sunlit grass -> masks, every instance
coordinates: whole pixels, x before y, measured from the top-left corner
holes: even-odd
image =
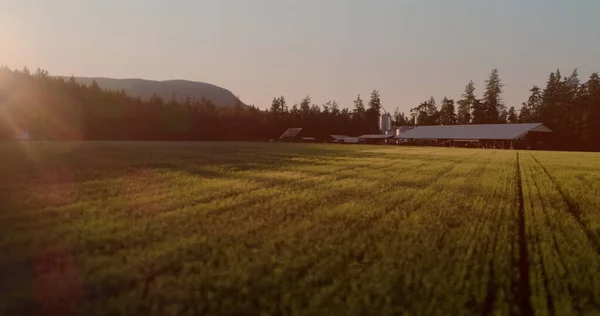
[[[600,262],[597,246],[600,226],[598,191],[600,160],[598,154],[586,153],[518,152],[493,150],[384,146],[275,144],[267,143],[188,143],[75,142],[69,143],[0,143],[0,200],[2,204],[0,240],[0,293],[0,309],[13,314],[64,312],[63,307],[78,314],[260,314],[323,314],[352,315],[375,314],[523,314],[522,287],[528,282],[532,309],[544,313],[586,313],[600,304],[597,280]],[[523,279],[519,269],[519,244],[527,244],[529,279]],[[519,235],[519,170],[526,230],[525,241]]]

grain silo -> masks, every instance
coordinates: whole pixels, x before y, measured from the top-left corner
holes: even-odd
[[[391,130],[392,120],[391,116],[389,113],[385,113],[380,116],[380,128],[381,134],[387,134],[387,132]]]

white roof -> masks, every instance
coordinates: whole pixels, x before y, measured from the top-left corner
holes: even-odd
[[[302,130],[302,128],[288,128],[280,137],[280,139],[287,138],[295,138]]]
[[[517,139],[525,135],[530,131],[543,132],[553,132],[541,123],[519,123],[517,124],[485,124],[463,125],[424,126],[419,126],[395,136],[394,138],[407,139],[454,139],[469,140],[492,139]]]

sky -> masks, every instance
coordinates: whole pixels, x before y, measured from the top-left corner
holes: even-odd
[[[379,90],[383,107],[390,112],[397,108],[405,112],[433,95],[438,101],[445,96],[458,100],[468,82],[474,80],[479,97],[491,69],[498,68],[504,87],[503,97],[506,105],[518,107],[526,99],[533,84],[544,86],[550,72],[560,69],[564,76],[577,67],[582,81],[600,69],[600,1],[592,0],[247,0],[0,0],[0,64],[15,68],[46,69],[53,75],[151,79],[156,80],[183,79],[206,82],[229,89],[246,103],[265,109],[269,107],[273,97],[283,95],[290,106],[309,94],[317,105],[334,99],[343,107],[350,107],[359,93],[365,101],[373,89]]]

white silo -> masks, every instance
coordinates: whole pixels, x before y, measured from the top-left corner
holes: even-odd
[[[389,113],[385,113],[380,116],[380,128],[381,134],[387,134],[388,131],[391,130],[391,125],[392,119],[390,114]]]

